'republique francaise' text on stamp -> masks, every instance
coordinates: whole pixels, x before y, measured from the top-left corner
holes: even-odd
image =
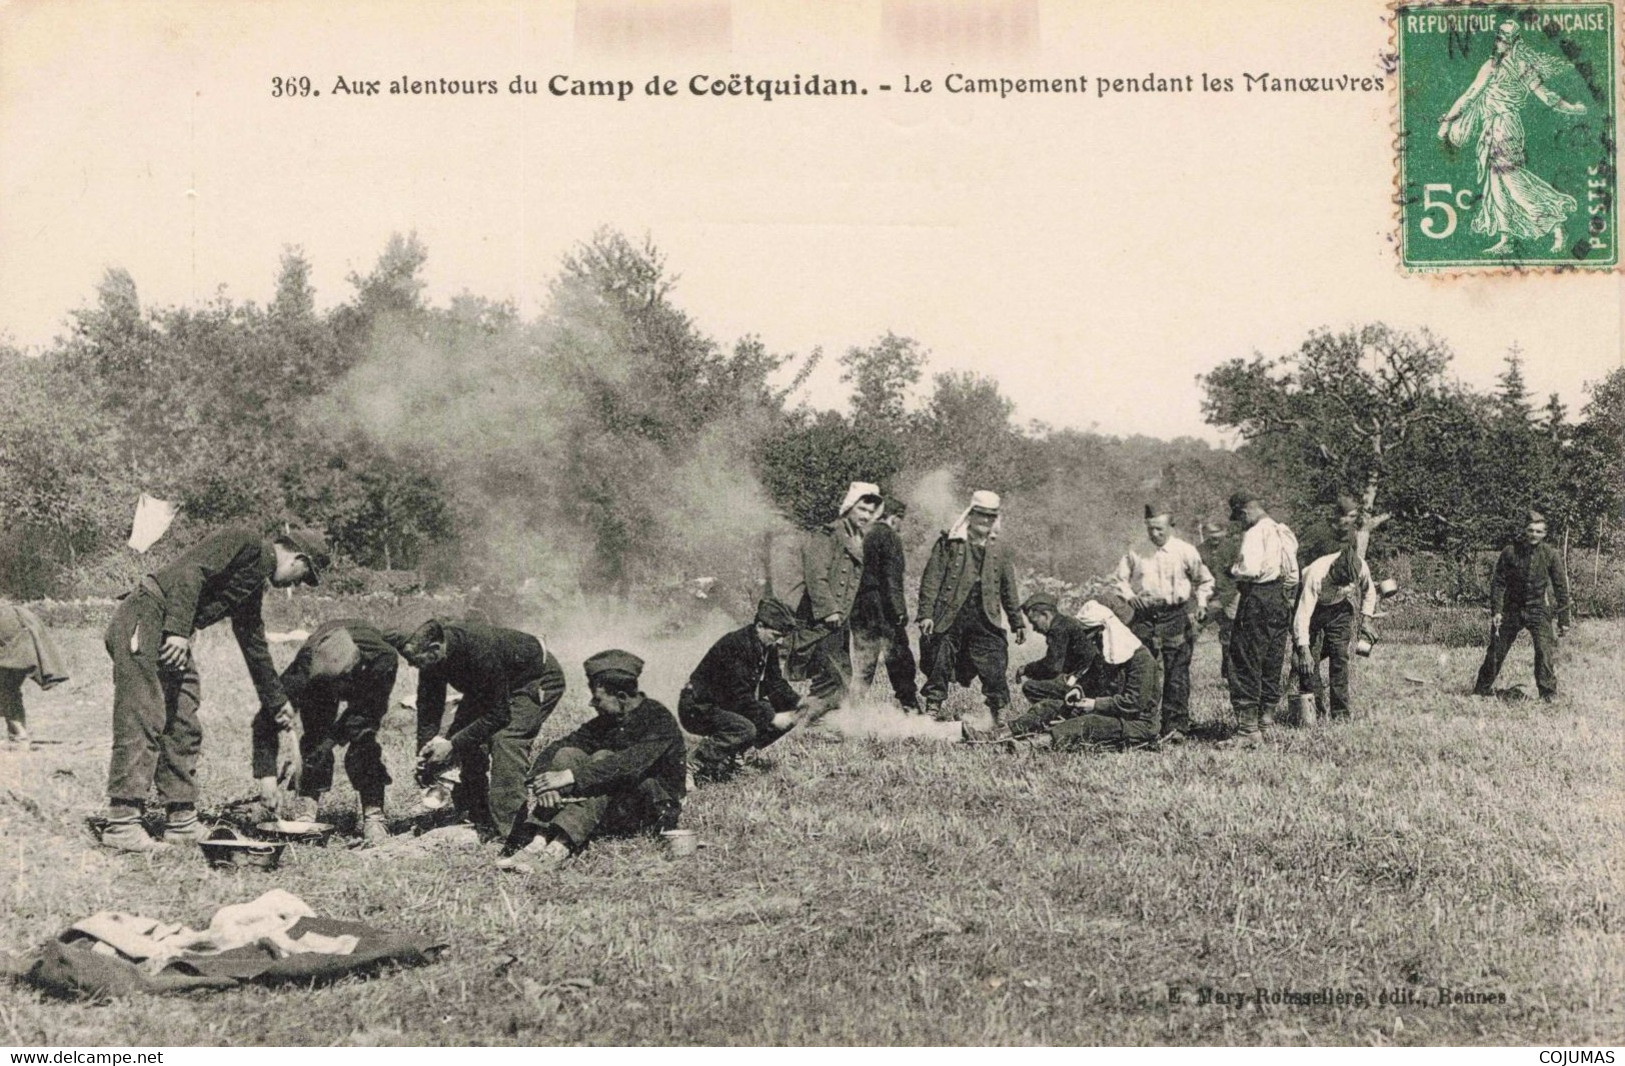
[[[1618,263],[1618,195],[1616,127],[1617,44],[1614,6],[1610,3],[1456,4],[1400,5],[1395,8],[1398,63],[1400,244],[1403,267],[1409,271],[1521,268],[1614,268]]]

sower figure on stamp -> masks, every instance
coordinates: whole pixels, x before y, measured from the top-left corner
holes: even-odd
[[[1559,191],[1527,168],[1525,128],[1520,114],[1531,94],[1559,114],[1582,115],[1588,110],[1583,103],[1566,101],[1546,87],[1544,81],[1572,68],[1562,59],[1528,45],[1517,22],[1508,19],[1497,26],[1493,55],[1482,65],[1474,81],[1439,120],[1438,137],[1459,149],[1477,132],[1477,175],[1480,191],[1471,230],[1497,239],[1485,252],[1491,254],[1510,254],[1512,239],[1535,240],[1552,233],[1551,252],[1564,251],[1564,222],[1579,209],[1574,196]]]
[[[856,656],[856,688],[863,693],[872,684],[881,661],[884,665],[895,697],[905,711],[923,711],[918,697],[916,661],[909,644],[907,603],[904,589],[905,557],[899,529],[907,507],[901,500],[887,494],[881,515],[870,527],[863,540],[863,564],[853,616],[853,640]]]
[[[0,602],[0,717],[5,718],[6,742],[21,745],[29,743],[22,689],[24,681],[31,679],[44,691],[69,679],[63,659],[47,630],[34,612],[25,607]]]
[[[1239,542],[1227,525],[1216,522],[1205,522],[1202,527],[1202,540],[1198,548],[1201,558],[1215,580],[1214,594],[1209,601],[1206,619],[1215,622],[1220,652],[1220,678],[1228,683],[1229,674],[1229,649],[1232,626],[1238,604],[1239,592],[1230,570],[1237,557]]]
[[[1131,630],[1159,662],[1162,677],[1161,718],[1167,744],[1183,743],[1189,730],[1190,664],[1197,630],[1215,587],[1215,580],[1194,546],[1173,534],[1170,508],[1150,503],[1144,507],[1148,543],[1123,555],[1115,573],[1117,591],[1135,608]]]
[[[507,850],[518,852],[498,861],[499,868],[527,873],[533,863],[552,867],[585,847],[592,837],[612,833],[655,832],[677,828],[685,792],[685,741],[677,721],[666,707],[642,694],[638,682],[644,661],[627,651],[611,650],[596,654],[585,661],[592,708],[598,715],[539,754],[527,779],[531,812],[509,840]]]
[[[1259,498],[1249,492],[1237,492],[1230,497],[1231,518],[1245,525],[1237,559],[1230,569],[1240,592],[1231,638],[1229,692],[1239,726],[1235,737],[1219,743],[1255,746],[1261,738],[1261,721],[1273,715],[1282,695],[1282,676],[1296,587],[1299,580],[1296,538],[1288,527],[1271,519]]]
[[[780,738],[795,725],[799,697],[784,678],[778,652],[787,634],[795,630],[795,616],[785,604],[770,596],[760,600],[752,623],[723,636],[709,649],[680,693],[677,709],[683,729],[702,738],[693,753],[694,776],[719,779],[734,773],[746,749],[764,747]]]
[[[879,511],[883,499],[878,485],[853,481],[841,503],[836,520],[807,534],[802,550],[803,593],[797,613],[808,636],[816,641],[812,649],[811,694],[824,712],[836,708],[846,695],[852,672],[851,648],[852,614],[864,562],[863,539]]]
[[[557,661],[535,636],[521,631],[472,622],[436,619],[426,622],[397,646],[403,658],[419,671],[416,705],[419,758],[425,771],[456,759],[462,776],[451,797],[456,809],[487,833],[506,838],[522,812],[531,744],[545,721],[556,708],[565,690],[565,678]],[[440,733],[448,686],[455,687],[463,697],[445,734]]]
[[[304,643],[280,678],[283,688],[303,724],[300,748],[304,766],[294,818],[315,821],[320,799],[333,783],[335,747],[345,746],[344,771],[360,799],[362,841],[370,846],[389,839],[384,807],[385,791],[391,780],[383,761],[377,733],[387,712],[397,673],[397,653],[379,629],[361,619],[324,622]],[[276,734],[274,721],[263,713],[254,720],[253,736],[255,767],[274,765]]]
[[[1000,537],[1000,499],[996,493],[979,489],[954,525],[936,539],[921,580],[918,615],[927,683],[923,692],[930,715],[940,718],[950,683],[967,686],[973,678],[980,678],[984,698],[996,726],[1010,702],[1008,682],[1008,641],[1000,613],[1009,618],[1017,644],[1025,642],[1026,630],[1010,552]]]
[[[1534,644],[1534,674],[1540,698],[1549,701],[1557,697],[1558,685],[1554,662],[1558,639],[1566,634],[1571,607],[1568,583],[1561,556],[1546,542],[1547,526],[1543,513],[1531,509],[1521,537],[1504,548],[1496,562],[1491,581],[1490,598],[1491,622],[1488,648],[1474,685],[1474,695],[1493,695],[1493,687],[1507,653],[1521,629],[1528,629]]]
[[[1338,524],[1347,541],[1337,552],[1322,555],[1304,568],[1292,627],[1293,665],[1301,691],[1313,691],[1318,714],[1340,719],[1351,715],[1350,658],[1353,642],[1362,629],[1368,630],[1378,597],[1366,562],[1358,555],[1353,535],[1359,516],[1359,503],[1347,497],[1338,498]],[[1327,683],[1320,677],[1319,662],[1328,660],[1329,700]]]
[[[1030,595],[1021,608],[1035,631],[1045,638],[1046,656],[1018,668],[1015,675],[1023,694],[1030,703],[1064,699],[1070,689],[1087,686],[1085,678],[1101,664],[1097,643],[1078,619],[1061,612],[1056,597],[1046,591]]]
[[[1057,750],[1092,747],[1124,748],[1154,742],[1159,736],[1158,668],[1150,653],[1110,607],[1091,599],[1080,609],[1079,620],[1095,649],[1099,665],[1085,673],[1082,686],[1070,688],[1062,698],[1041,700],[1011,722],[1008,728],[985,733],[962,725],[962,735],[966,741],[991,740],[1027,736],[1049,729]]]
[[[148,835],[141,823],[143,804],[154,787],[168,810],[163,843],[194,843],[205,836],[196,816],[196,770],[203,736],[198,717],[200,686],[191,645],[193,633],[228,617],[261,704],[260,714],[277,723],[279,755],[269,764],[257,759],[254,768],[264,802],[276,806],[283,786],[296,783],[301,769],[297,744],[298,716],[283,690],[267,645],[261,612],[265,586],[316,585],[329,557],[325,540],[320,533],[301,529],[266,538],[240,527],[214,533],[186,551],[123,598],[105,633],[105,645],[113,664],[113,743],[108,785],[109,809],[101,843],[119,850],[146,851],[163,846]]]

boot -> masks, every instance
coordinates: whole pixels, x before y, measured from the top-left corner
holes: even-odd
[[[168,811],[163,839],[163,843],[171,845],[195,845],[205,840],[209,832],[198,819],[195,808],[190,805],[184,806],[171,806]]]
[[[113,807],[100,836],[100,841],[103,846],[121,851],[140,853],[166,850],[166,844],[150,836],[142,824],[140,808]]]

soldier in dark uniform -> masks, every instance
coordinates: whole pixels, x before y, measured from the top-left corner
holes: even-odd
[[[883,502],[878,486],[863,482],[850,483],[836,520],[808,534],[802,549],[802,563],[804,592],[798,607],[798,616],[807,636],[817,640],[812,649],[811,694],[827,710],[837,706],[846,695],[852,672],[850,644],[852,613],[864,561],[863,540]]]
[[[1215,580],[1213,596],[1209,601],[1205,619],[1215,621],[1220,652],[1220,677],[1227,682],[1229,677],[1229,650],[1231,630],[1239,599],[1239,590],[1229,570],[1237,558],[1239,541],[1225,524],[1209,522],[1203,525],[1201,543],[1197,546],[1200,556]]]
[[[1100,664],[1098,644],[1077,619],[1060,611],[1057,598],[1045,591],[1031,595],[1021,607],[1034,629],[1046,640],[1046,655],[1041,659],[1025,664],[1015,672],[1023,694],[1031,703],[1063,699],[1069,690],[1082,684],[1084,677]]]
[[[385,768],[377,733],[386,714],[397,673],[397,653],[377,628],[362,620],[340,620],[323,623],[304,643],[281,676],[282,687],[298,713],[304,730],[300,742],[303,768],[297,817],[315,821],[320,798],[332,785],[335,747],[345,745],[344,765],[347,778],[358,792],[362,814],[362,840],[372,846],[389,838],[384,810],[385,790],[392,780]],[[262,712],[255,720],[253,730],[255,773],[274,769],[276,729],[274,720]]]
[[[1010,701],[1007,676],[1008,643],[1000,612],[1009,618],[1017,644],[1026,640],[1025,620],[1018,609],[1020,598],[1010,554],[998,536],[1000,499],[994,492],[976,491],[961,518],[935,542],[921,580],[918,616],[922,640],[922,657],[928,679],[923,692],[929,713],[938,718],[951,681],[966,686],[974,678],[980,678],[984,699],[996,724]]]
[[[796,723],[794,712],[801,700],[783,676],[778,652],[787,634],[795,629],[795,617],[787,606],[772,596],[760,600],[753,622],[720,638],[706,653],[679,695],[678,713],[683,729],[702,738],[693,754],[695,775],[721,779],[732,772],[746,749],[766,747],[784,735]]]
[[[505,838],[521,815],[525,799],[525,778],[532,741],[564,695],[565,679],[558,662],[533,634],[476,622],[435,619],[423,624],[398,646],[402,656],[419,671],[416,706],[419,757],[426,770],[456,759],[462,775],[452,797],[455,807],[489,832]],[[448,686],[456,688],[463,697],[448,728],[440,733]]]
[[[198,719],[199,679],[190,647],[193,633],[228,617],[261,703],[261,712],[290,734],[297,727],[297,714],[285,695],[266,642],[262,613],[264,586],[288,587],[301,582],[315,585],[329,558],[325,539],[317,532],[302,529],[265,538],[241,527],[217,532],[190,548],[156,574],[147,575],[120,604],[106,630],[105,645],[114,665],[113,740],[108,789],[109,810],[101,843],[120,850],[145,851],[163,846],[148,836],[141,824],[142,807],[154,786],[168,810],[164,843],[193,843],[205,836],[196,816],[196,769],[203,733]],[[263,799],[275,803],[280,783],[298,778],[297,746],[287,743],[288,761],[283,767],[255,766]]]
[[[611,833],[656,832],[676,828],[685,794],[685,741],[676,719],[666,707],[642,694],[637,684],[644,662],[631,653],[614,649],[594,655],[585,662],[592,707],[598,715],[542,752],[533,765],[527,781],[531,811],[508,845],[520,851],[498,861],[499,868],[528,873],[531,863],[553,866],[585,847],[593,836]]]
[[[1543,513],[1531,509],[1521,538],[1505,547],[1496,561],[1491,583],[1491,625],[1489,646],[1474,685],[1474,695],[1490,695],[1506,655],[1521,629],[1528,629],[1534,645],[1534,673],[1540,698],[1549,701],[1556,697],[1558,690],[1554,661],[1558,638],[1566,635],[1570,617],[1570,592],[1561,556],[1546,543],[1547,526]]]
[[[853,636],[857,659],[855,670],[862,690],[872,685],[879,663],[883,661],[896,699],[905,710],[922,711],[917,690],[917,667],[909,642],[907,627],[909,620],[904,584],[906,564],[903,545],[898,530],[907,506],[895,497],[885,496],[882,515],[870,527],[863,540],[863,563],[853,615]]]
[[[1085,687],[1071,689],[1064,700],[1046,700],[1036,704],[1005,728],[984,731],[962,726],[963,739],[971,742],[1026,736],[1049,728],[1056,749],[1087,747],[1124,748],[1156,741],[1160,730],[1159,672],[1153,656],[1112,610],[1097,601],[1089,601],[1080,612],[1079,621],[1093,640],[1099,640],[1100,668],[1085,675]]]

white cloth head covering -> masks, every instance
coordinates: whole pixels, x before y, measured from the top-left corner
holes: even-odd
[[[839,516],[843,517],[861,500],[866,497],[874,497],[878,500],[882,498],[882,494],[878,485],[871,483],[857,481],[850,483],[838,512]]]
[[[1002,521],[1000,514],[1001,500],[997,493],[987,490],[975,490],[972,495],[970,503],[950,528],[947,535],[950,540],[968,540],[968,519],[973,511],[979,510],[993,513],[995,517],[989,540],[996,538],[1000,532]]]
[[[1141,641],[1128,629],[1111,609],[1095,600],[1090,600],[1084,604],[1078,616],[1080,623],[1087,629],[1103,628],[1102,641],[1102,652],[1108,664],[1119,665],[1127,662],[1142,645]]]

